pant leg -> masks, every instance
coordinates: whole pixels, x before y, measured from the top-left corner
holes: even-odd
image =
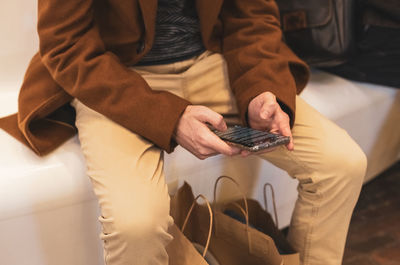
[[[348,228],[352,213],[360,192],[366,170],[366,157],[360,148],[345,131],[323,116],[297,96],[296,120],[292,131],[294,139],[294,151],[288,152],[284,146],[273,152],[264,154],[262,158],[287,171],[289,175],[299,180],[298,197],[292,217],[289,233],[289,240],[300,253],[302,264],[307,265],[341,265]]]
[[[169,196],[162,169],[163,165],[162,151],[151,143],[106,118],[102,115],[88,108],[75,99],[72,104],[75,108],[77,113],[76,122],[82,149],[86,160],[88,173],[92,181],[94,192],[98,198],[101,210],[101,215],[99,219],[102,225],[102,232],[101,237],[104,242],[104,251],[106,265],[127,265],[168,264],[168,256],[164,247],[172,240],[172,236],[167,233],[168,227],[174,223],[169,214]]]
[[[163,172],[163,152],[151,143],[87,107],[77,100],[73,100],[72,105],[76,111],[76,124],[83,153],[87,164],[88,174],[91,179],[94,191],[99,201],[101,212],[100,220],[103,230],[101,236],[104,243],[105,260],[107,265],[155,265],[168,264],[168,257],[165,247],[172,240],[172,236],[167,232],[173,221],[169,214],[169,196]],[[186,85],[183,73],[200,59],[207,56],[208,52],[199,56],[180,62],[162,65],[134,67],[132,71],[138,71],[154,90],[165,90],[185,98],[182,88]]]

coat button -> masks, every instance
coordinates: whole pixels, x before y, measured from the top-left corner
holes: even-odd
[[[144,41],[139,41],[137,48],[137,53],[141,53],[143,52],[145,48],[145,44]]]

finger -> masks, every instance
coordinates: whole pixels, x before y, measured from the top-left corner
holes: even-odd
[[[260,112],[260,118],[263,120],[268,120],[272,119],[277,111],[277,109],[278,105],[276,101],[265,101],[262,106]]]
[[[216,152],[229,156],[233,156],[239,154],[241,150],[238,147],[232,146],[222,140],[217,136],[214,133],[210,132],[207,138],[204,143],[205,145],[206,143],[207,148],[215,151]]]
[[[217,152],[211,148],[209,148],[203,145],[201,145],[194,148],[193,148],[190,150],[189,151],[195,155],[197,157],[202,160],[203,160],[209,157],[214,156],[219,154],[219,152]]]
[[[289,151],[293,151],[294,149],[294,144],[292,135],[290,134],[291,135],[286,135],[290,137],[290,141],[286,146]]]
[[[251,153],[251,152],[246,150],[242,150],[240,153],[240,154],[242,157],[246,157],[252,154]]]
[[[285,136],[289,136],[290,137],[290,141],[286,146],[289,151],[291,151],[295,148],[294,147],[293,139],[290,127],[287,121],[282,123],[279,130],[281,134]]]
[[[230,156],[234,156],[240,154],[242,151],[242,149],[238,147],[225,142],[230,148],[231,149],[230,153],[231,152]]]
[[[199,119],[203,122],[206,122],[210,124],[215,128],[220,131],[225,131],[227,128],[227,126],[223,118],[223,116],[216,112],[206,107],[201,107],[198,114],[199,115]]]
[[[277,110],[276,115],[274,116],[270,126],[270,132],[272,133],[276,133],[280,134],[284,136],[288,136],[290,137],[290,141],[286,146],[289,151],[292,151],[294,148],[294,146],[292,134],[290,127],[290,120],[288,115],[279,108]]]
[[[277,103],[275,95],[274,95],[271,93],[268,92],[263,94],[263,102],[260,113],[260,117],[263,119],[267,119],[273,116],[273,115],[276,110]]]
[[[290,141],[289,144],[286,145],[286,146],[289,151],[293,151],[294,150],[294,146],[293,137],[290,137]]]
[[[204,154],[196,153],[195,156],[201,160],[204,160],[208,158],[219,154],[220,153],[213,152],[209,152],[211,153]]]
[[[211,148],[218,152],[227,156],[234,156],[240,154],[241,150],[240,148],[230,145],[217,137],[218,139],[218,141],[213,141],[212,146]]]

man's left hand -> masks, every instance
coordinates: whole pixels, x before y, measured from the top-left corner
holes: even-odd
[[[291,140],[286,146],[288,150],[292,151],[294,147],[292,135],[290,127],[290,121],[289,117],[281,108],[276,99],[275,95],[270,92],[265,92],[252,99],[249,104],[247,116],[249,125],[251,128],[264,131],[268,131],[274,133],[281,134],[285,136],[290,136]]]

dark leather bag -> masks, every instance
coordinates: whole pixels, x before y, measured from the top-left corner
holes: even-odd
[[[356,29],[357,33],[356,50],[349,60],[342,64],[334,67],[323,68],[324,70],[349,79],[358,81],[367,82],[389,86],[396,88],[400,88],[400,79],[399,75],[400,71],[400,0],[357,0],[357,20]]]
[[[281,23],[285,40],[294,52],[311,66],[322,67],[328,67],[337,65],[345,62],[349,54],[351,54],[354,48],[354,34],[353,30],[354,26],[354,0],[276,0],[279,7],[281,18]]]

